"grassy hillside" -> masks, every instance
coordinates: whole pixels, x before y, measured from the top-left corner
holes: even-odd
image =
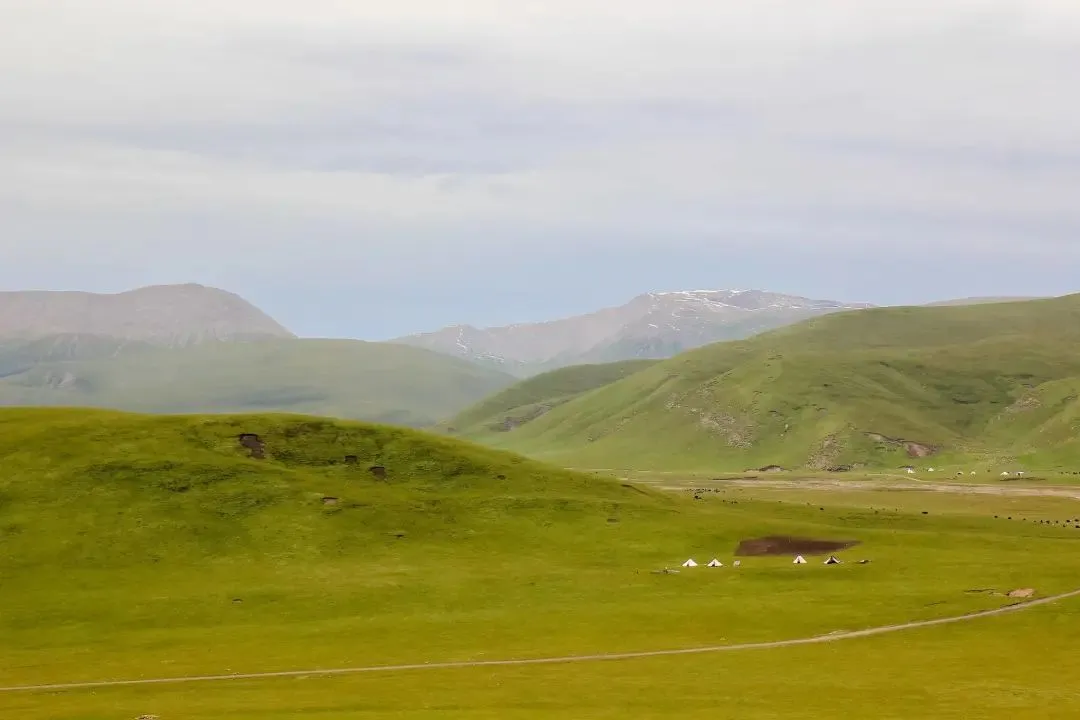
[[[1057,299],[958,307],[874,309],[828,316],[741,342],[716,345],[681,355],[558,407],[530,424],[484,441],[578,467],[741,470],[772,464],[820,469],[847,466],[955,466],[989,472],[1026,467],[1080,468],[1080,441],[1075,424],[1080,394],[1080,295]],[[912,457],[929,450],[929,458]]]
[[[280,411],[308,413],[415,426],[431,426],[514,381],[510,375],[425,350],[401,345],[343,340],[276,340],[208,343],[182,348],[158,348],[101,338],[68,336],[0,347],[0,405],[50,405],[102,407],[145,412],[213,412]]]
[[[571,472],[447,438],[396,428],[288,415],[140,416],[108,411],[0,410],[0,715],[28,720],[101,720],[150,714],[194,720],[280,718],[715,717],[715,708],[730,703],[745,717],[778,717],[798,698],[803,719],[835,718],[838,706],[862,717],[955,717],[1011,718],[1053,707],[1037,717],[1070,717],[1080,702],[1063,673],[1076,636],[1075,607],[1053,606],[922,635],[889,636],[814,647],[562,666],[486,667],[424,671],[430,663],[671,649],[800,637],[1002,607],[1010,599],[969,589],[1035,587],[1042,596],[1073,589],[1080,567],[1076,529],[994,519],[989,510],[945,515],[740,498],[736,504],[715,493],[701,502]],[[104,688],[58,692],[10,692],[2,689],[31,684],[382,665],[418,664],[414,672]],[[775,534],[860,540],[841,566],[792,566],[790,557],[747,557],[734,569],[732,553],[741,539]],[[987,665],[1011,682],[1006,693],[986,693],[967,668]],[[716,556],[728,567],[658,575],[656,569]],[[822,704],[809,689],[842,671],[844,692]],[[934,664],[912,651],[909,672],[882,671],[913,640]],[[263,458],[240,445],[241,432],[258,434]],[[684,694],[672,702],[672,681]]]
[[[553,408],[570,400],[652,366],[656,361],[638,360],[603,364],[573,366],[541,374],[515,384],[467,409],[442,425],[449,432],[470,437],[477,437],[496,432],[505,432],[536,419]]]

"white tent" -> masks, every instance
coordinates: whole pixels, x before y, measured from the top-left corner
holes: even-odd
[[[696,567],[699,565],[692,559],[688,559],[687,561],[682,564],[682,567]]]
[[[722,563],[717,559],[714,558],[711,562],[708,563],[707,567],[713,568],[718,567],[723,567],[723,563]]]
[[[841,560],[840,562],[835,556],[830,556],[825,562],[824,564],[829,565],[836,564],[840,564]]]
[[[794,559],[793,564],[806,564],[807,562],[803,556],[799,555]]]

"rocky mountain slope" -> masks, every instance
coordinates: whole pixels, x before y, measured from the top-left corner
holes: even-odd
[[[56,336],[107,337],[126,342],[140,342],[172,347],[184,346],[210,341],[262,338],[293,338],[293,334],[266,314],[239,296],[220,289],[194,284],[154,286],[113,294],[67,291],[30,291],[0,292],[0,340],[33,340]]]
[[[871,306],[812,299],[755,290],[702,290],[643,294],[623,305],[565,319],[482,329],[467,325],[452,326],[438,331],[399,338],[395,342],[413,345],[499,367],[520,376],[571,365],[614,362],[635,359],[664,359],[687,350],[720,341],[740,339],[819,315]]]

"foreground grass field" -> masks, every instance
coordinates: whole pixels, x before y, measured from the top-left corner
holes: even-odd
[[[984,513],[933,513],[785,500],[781,497],[693,499],[540,465],[523,458],[411,431],[293,416],[149,417],[102,412],[37,410],[0,412],[0,686],[467,660],[488,660],[673,649],[793,638],[962,614],[1015,602],[994,593],[1031,586],[1040,597],[1080,588],[1080,530],[996,520]],[[167,718],[571,717],[715,717],[718,709],[742,717],[833,718],[839,705],[867,717],[927,717],[1067,717],[1080,711],[1075,672],[1066,661],[1080,603],[1068,601],[1011,615],[824,646],[572,665],[418,671],[356,677],[288,679],[0,694],[0,716],[52,720],[92,720],[154,714]],[[860,541],[840,566],[792,566],[790,557],[748,557],[732,568],[734,547],[743,539],[779,534]],[[691,556],[703,563],[715,556],[727,567],[654,574]],[[253,459],[236,439],[240,433],[257,433],[266,457]]]
[[[1033,609],[1012,616],[836,644],[723,654],[565,665],[427,671],[263,681],[247,681],[0,697],[0,707],[12,717],[91,720],[135,718],[144,713],[195,720],[286,718],[332,720],[383,718],[474,720],[673,718],[710,719],[717,718],[821,720],[843,717],[907,720],[912,718],[1010,720],[1072,720],[1080,707],[1074,651],[1080,640],[1080,601],[1070,601],[1059,606]]]

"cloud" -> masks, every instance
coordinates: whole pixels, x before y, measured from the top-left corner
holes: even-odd
[[[755,249],[765,259],[814,244],[824,273],[873,243],[984,254],[1006,264],[1021,251],[1076,262],[1080,216],[1080,99],[1071,89],[1073,68],[1080,67],[1080,6],[1071,0],[762,0],[752,3],[561,0],[541,2],[403,0],[389,5],[326,0],[50,1],[0,0],[0,206],[15,232],[0,236],[0,265],[34,268],[38,282],[68,282],[80,265],[109,257],[125,280],[157,262],[208,276],[198,254],[213,253],[220,265],[257,278],[322,270],[331,276],[377,257],[385,283],[422,285],[448,272],[473,283],[478,275],[514,269],[517,284],[535,281],[519,265],[577,253],[605,255],[613,267],[729,248],[750,266]]]

